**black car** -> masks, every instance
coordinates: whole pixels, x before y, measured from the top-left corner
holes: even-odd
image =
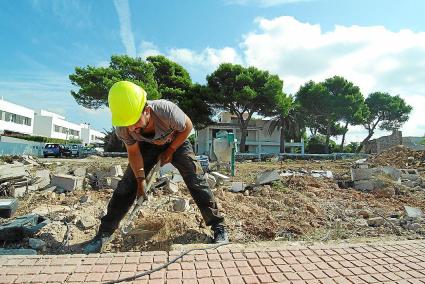
[[[43,150],[43,155],[45,158],[49,156],[60,157],[70,157],[72,153],[72,151],[68,148],[63,145],[54,143],[50,143],[46,144],[44,149]]]

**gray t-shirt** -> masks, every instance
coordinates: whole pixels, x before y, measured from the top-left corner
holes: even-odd
[[[151,109],[151,117],[154,121],[155,133],[153,137],[145,137],[138,133],[128,131],[127,127],[116,127],[116,134],[126,145],[131,145],[139,141],[145,141],[152,144],[161,145],[172,142],[177,132],[182,132],[185,128],[186,114],[175,104],[166,100],[154,100],[148,101],[148,105]]]

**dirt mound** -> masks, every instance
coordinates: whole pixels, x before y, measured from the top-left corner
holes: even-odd
[[[398,145],[390,148],[377,155],[372,156],[370,159],[371,164],[377,166],[391,166],[399,168],[425,168],[425,151],[415,151],[409,148],[402,145]]]

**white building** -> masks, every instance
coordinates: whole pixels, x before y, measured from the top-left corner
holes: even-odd
[[[7,131],[16,133],[29,134],[33,134],[34,116],[34,110],[18,105],[6,101],[1,98],[0,101],[0,132],[4,132]]]
[[[81,129],[80,125],[67,121],[64,116],[54,113],[43,110],[36,110],[34,117],[34,129],[33,134],[35,135],[47,137],[52,138],[57,138],[66,140],[75,139],[80,139]]]
[[[84,124],[80,124],[81,130],[81,141],[82,139],[84,145],[91,144],[95,144],[93,145],[99,144],[103,144],[104,142],[103,140],[105,136],[105,134],[99,131],[90,128],[90,124],[82,123]]]
[[[251,119],[248,125],[247,130],[245,146],[245,152],[253,154],[278,154],[280,151],[280,129],[275,128],[272,134],[269,133],[270,119]],[[207,155],[212,156],[212,139],[216,137],[217,132],[224,130],[231,133],[235,133],[235,137],[239,145],[241,139],[241,132],[238,123],[237,117],[228,112],[221,112],[219,115],[219,121],[215,124],[200,130],[195,131],[195,152],[200,155]],[[303,140],[300,142],[285,142],[285,147],[300,147],[303,154],[304,152],[304,144]],[[239,151],[239,146],[237,144],[237,151]]]

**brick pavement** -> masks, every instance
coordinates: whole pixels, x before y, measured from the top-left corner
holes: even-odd
[[[254,248],[242,249],[235,246],[228,246],[206,251],[195,251],[165,269],[139,279],[132,283],[300,283],[425,283],[425,240],[415,240],[413,241],[387,242],[364,244],[293,246],[266,248]],[[158,266],[179,254],[179,251],[166,252],[157,251],[153,252],[132,252],[111,254],[75,255],[4,256],[0,256],[0,283],[96,283],[115,280],[133,275]]]

